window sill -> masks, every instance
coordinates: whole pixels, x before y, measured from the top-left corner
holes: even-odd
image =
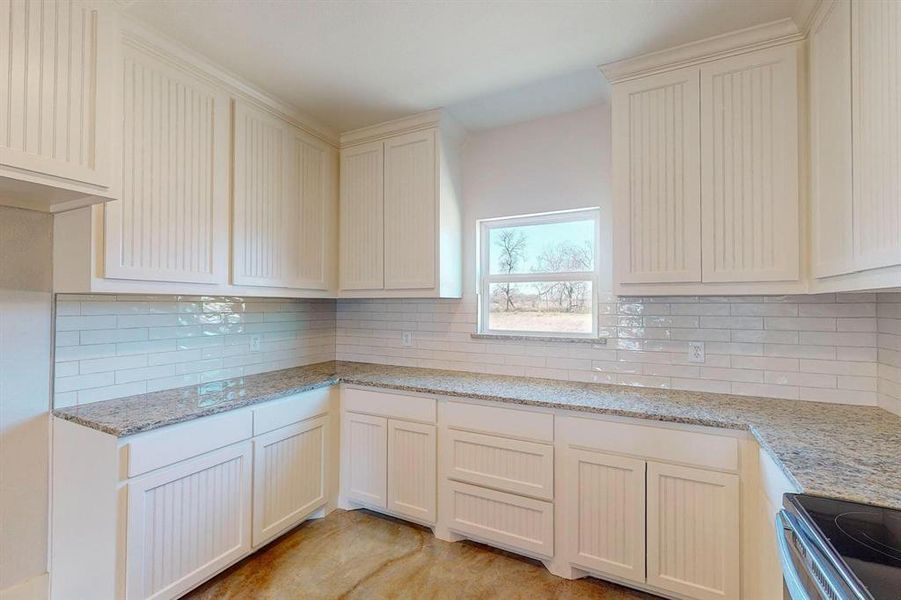
[[[476,333],[469,334],[472,339],[493,340],[519,341],[532,342],[550,342],[577,343],[601,345],[607,345],[607,338],[583,337],[547,336],[522,334],[524,335],[510,334]]]

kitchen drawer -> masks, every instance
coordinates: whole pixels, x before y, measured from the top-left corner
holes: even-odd
[[[554,441],[554,415],[546,413],[456,402],[448,402],[442,409],[442,421],[447,427],[518,438],[550,442]]]
[[[253,432],[252,413],[246,409],[194,420],[127,438],[122,450],[124,471],[127,477],[132,477],[197,456],[251,437]]]
[[[331,394],[331,386],[301,393],[277,400],[267,402],[253,408],[253,435],[259,435],[313,417],[328,414]]]
[[[552,503],[474,486],[460,482],[448,481],[449,507],[448,528],[487,543],[494,543],[505,549],[524,552],[528,554],[549,557],[553,556],[554,538],[554,519]]]
[[[549,445],[450,429],[447,433],[441,455],[444,462],[444,472],[448,478],[513,493],[549,500],[553,498],[554,447]]]
[[[738,438],[733,437],[660,427],[637,425],[629,423],[572,417],[560,417],[557,422],[560,438],[571,446],[630,455],[721,470],[737,471],[739,464]]]
[[[436,401],[430,398],[363,389],[345,387],[341,388],[343,410],[358,413],[382,416],[427,423],[436,423]]]

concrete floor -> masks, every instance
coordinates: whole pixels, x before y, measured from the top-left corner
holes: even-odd
[[[553,576],[538,562],[471,542],[446,543],[435,538],[428,529],[366,511],[337,511],[323,519],[306,522],[187,595],[191,600],[254,599],[384,599],[407,598],[448,599],[468,598],[489,599],[558,599],[653,600],[657,597],[594,579],[569,581]]]

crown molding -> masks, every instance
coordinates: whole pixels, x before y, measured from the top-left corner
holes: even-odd
[[[308,134],[334,147],[338,148],[339,138],[337,131],[303,114],[291,105],[284,102],[211,61],[204,56],[188,48],[155,29],[129,15],[123,13],[120,17],[120,33],[123,43],[131,45],[218,87],[224,88],[230,95],[249,102],[298,128]]]
[[[374,141],[401,134],[408,133],[441,126],[442,122],[448,118],[440,108],[413,115],[345,132],[340,135],[340,147],[344,148]]]
[[[719,35],[656,52],[600,65],[600,69],[611,84],[651,74],[690,66],[738,54],[798,41],[804,39],[804,34],[792,18],[786,18],[780,20]]]
[[[831,0],[799,0],[792,18],[798,27],[800,31],[807,35],[812,28],[815,18],[827,4],[832,4]]]

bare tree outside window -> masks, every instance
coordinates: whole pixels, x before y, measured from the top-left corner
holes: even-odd
[[[488,226],[482,225],[483,241],[480,260],[483,277],[480,286],[483,331],[504,331],[588,335],[595,331],[595,310],[593,304],[593,287],[595,283],[596,210],[568,213],[494,220]]]

